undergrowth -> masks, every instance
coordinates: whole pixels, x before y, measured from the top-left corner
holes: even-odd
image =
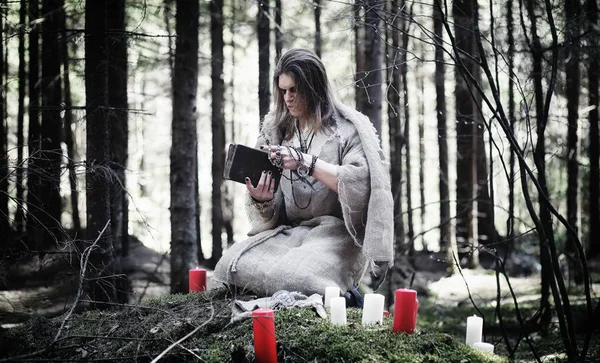
[[[208,292],[185,295],[172,295],[151,299],[139,305],[122,306],[108,311],[90,311],[73,315],[63,324],[63,317],[49,319],[37,317],[18,327],[0,330],[0,361],[65,361],[150,362],[175,342],[197,329],[194,333],[170,350],[162,357],[161,362],[251,362],[255,360],[251,319],[231,323],[231,305],[234,299],[226,289],[216,289]],[[319,318],[313,310],[304,307],[276,311],[275,320],[279,362],[465,362],[506,362],[506,358],[476,351],[462,343],[461,338],[420,326],[432,326],[423,318],[414,335],[396,334],[391,331],[392,318],[386,317],[382,326],[361,326],[361,309],[348,308],[348,325],[343,327],[333,326],[328,319]]]

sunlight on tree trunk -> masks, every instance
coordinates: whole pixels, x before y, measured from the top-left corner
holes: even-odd
[[[61,37],[61,51],[63,78],[65,111],[64,118],[63,134],[65,139],[65,144],[67,151],[67,167],[69,175],[69,179],[71,208],[71,212],[73,224],[73,229],[72,233],[76,236],[81,234],[81,223],[79,209],[79,192],[77,186],[77,177],[75,167],[75,155],[74,134],[72,129],[73,121],[73,114],[71,97],[70,74],[70,59],[69,52],[66,29],[66,14],[63,8],[61,11],[64,26],[63,27]]]
[[[588,68],[589,96],[588,94],[590,108],[588,112],[589,132],[589,146],[588,153],[590,161],[590,177],[589,184],[590,192],[589,223],[590,227],[589,238],[589,253],[590,257],[598,257],[600,254],[600,143],[599,120],[599,109],[598,80],[600,77],[600,61],[598,56],[589,56],[590,63]],[[586,3],[588,24],[587,29],[590,34],[590,39],[593,45],[597,47],[599,44],[598,39],[599,35],[598,26],[598,6],[595,0],[587,0]]]

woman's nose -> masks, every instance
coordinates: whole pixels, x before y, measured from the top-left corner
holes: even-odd
[[[292,97],[289,92],[286,92],[284,95],[284,101],[287,103],[291,101],[292,99]]]

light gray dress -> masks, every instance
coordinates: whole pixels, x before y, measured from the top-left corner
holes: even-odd
[[[370,187],[369,168],[357,130],[352,123],[340,117],[332,132],[320,131],[313,139],[307,154],[317,154],[321,160],[338,166],[338,194],[311,176],[302,182],[295,173],[285,170],[274,200],[268,203],[255,203],[249,197],[248,212],[254,227],[246,240],[236,243],[227,250],[215,268],[214,281],[244,289],[262,296],[268,296],[279,290],[297,291],[309,295],[315,293],[324,294],[326,286],[338,286],[342,292],[359,283],[367,268],[367,260],[362,252],[362,241],[364,236]],[[280,140],[273,140],[274,133],[266,123],[264,135],[273,144],[279,144]],[[280,143],[283,145],[299,146],[298,137]],[[257,144],[267,143],[261,136]]]

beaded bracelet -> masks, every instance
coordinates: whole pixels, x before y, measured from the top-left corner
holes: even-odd
[[[312,155],[312,159],[311,164],[309,168],[308,175],[311,176],[312,176],[318,157],[316,155]]]

